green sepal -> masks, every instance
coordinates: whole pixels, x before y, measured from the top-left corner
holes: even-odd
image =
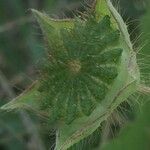
[[[34,83],[26,90],[20,95],[11,101],[4,105],[0,108],[1,110],[5,110],[9,111],[17,109],[21,109],[34,110],[38,110],[39,108],[39,103],[38,101],[39,93],[37,89],[38,89],[38,83],[36,82]]]
[[[108,8],[106,0],[95,0],[95,5],[94,3],[95,7],[94,5],[94,11],[97,21],[101,20],[101,18],[106,15],[112,16],[111,15],[111,14]]]
[[[116,28],[118,28],[122,34],[122,37],[127,45],[128,45],[129,51],[131,52],[133,51],[133,47],[131,42],[129,33],[128,32],[127,26],[124,22],[122,18],[115,8],[113,6],[110,0],[95,0],[95,5],[94,9],[95,15],[97,19],[97,21],[100,21],[102,17],[102,16],[107,15],[111,16],[111,19],[113,23],[113,27]]]
[[[74,24],[74,20],[70,19],[58,19],[60,20],[50,18],[49,16],[34,9],[31,9],[32,12],[36,18],[43,32],[43,33],[47,35],[50,31],[51,28],[51,32],[53,30],[60,31],[60,29],[65,28],[69,29],[72,28],[73,28]]]
[[[36,10],[32,9],[31,10],[37,20],[38,24],[39,22],[40,27],[42,30],[45,40],[47,44],[47,47],[51,49],[51,47],[55,47],[55,49],[60,49],[61,45],[62,47],[62,42],[60,35],[60,30],[63,28],[68,29],[73,28],[74,24],[74,21],[70,19],[63,19],[58,20],[50,18],[49,16]]]
[[[133,47],[131,42],[129,33],[127,27],[127,26],[124,21],[120,14],[119,14],[112,4],[110,0],[103,0],[107,2],[107,8],[108,6],[110,13],[111,11],[111,15],[112,15],[114,19],[117,24],[120,31],[123,39],[128,47],[129,51],[129,52],[133,52]]]

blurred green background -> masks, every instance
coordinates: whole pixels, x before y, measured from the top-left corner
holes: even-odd
[[[25,89],[37,78],[37,73],[36,66],[44,55],[44,46],[43,37],[39,28],[30,11],[30,8],[34,8],[47,13],[52,17],[58,18],[73,17],[75,11],[84,11],[86,4],[92,2],[92,0],[34,0],[0,0],[0,105],[5,103],[21,93]],[[27,114],[27,112],[12,112],[8,113],[4,112],[0,112],[0,150],[46,150],[50,148],[54,149],[54,139],[55,141],[54,131],[49,131],[48,125],[46,123],[45,119],[38,117],[33,114]],[[146,17],[145,14],[147,12],[146,8],[147,4],[146,0],[120,0],[120,3],[116,5],[119,6],[119,10],[128,25],[129,31],[131,35],[133,42],[137,39],[135,43],[135,48],[141,45],[140,39],[150,39],[149,34],[142,36],[140,36],[143,31],[149,31],[149,25],[143,22],[143,20],[146,22],[149,21],[150,15]],[[148,44],[147,44],[144,51],[145,55],[150,54],[150,50],[148,50]],[[141,68],[144,70],[150,70],[150,66],[149,68]],[[147,77],[148,85],[149,79],[150,75]],[[113,0],[114,4],[116,4],[116,0]],[[150,64],[150,61],[148,60],[147,64]],[[142,19],[144,15],[146,18]]]

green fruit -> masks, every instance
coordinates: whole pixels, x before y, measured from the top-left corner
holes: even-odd
[[[74,28],[68,30],[64,28],[60,32],[60,43],[62,43],[58,50],[54,48],[52,43],[49,48],[48,53],[50,57],[47,58],[47,62],[43,65],[41,81],[41,87],[44,87],[44,90],[40,90],[44,99],[41,99],[41,105],[46,102],[44,109],[48,109],[48,111],[51,111],[51,119],[54,121],[63,121],[68,124],[72,123],[72,121],[76,119],[85,115],[88,116],[91,114],[96,107],[97,103],[104,101],[107,94],[111,89],[113,84],[119,73],[120,60],[122,55],[123,47],[119,46],[120,33],[118,30],[114,29],[111,26],[110,16],[105,15],[98,23],[95,18],[92,14],[84,23],[80,20],[74,23]],[[57,45],[57,41],[56,43],[53,45]]]

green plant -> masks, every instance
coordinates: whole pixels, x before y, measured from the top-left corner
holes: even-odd
[[[126,25],[121,17],[109,0],[96,0],[89,12],[80,17],[75,17],[75,19],[57,20],[49,18],[47,15],[36,10],[32,10],[39,23],[45,37],[47,45],[47,59],[41,64],[40,79],[37,81],[21,95],[14,100],[0,108],[6,110],[20,108],[20,109],[24,108],[40,110],[37,112],[46,114],[50,121],[51,126],[55,125],[56,129],[56,150],[64,150],[69,148],[77,143],[79,149],[81,140],[82,140],[91,135],[95,135],[94,131],[98,129],[103,122],[107,120],[122,102],[127,101],[129,96],[137,92],[144,92],[149,93],[150,89],[144,85],[141,86],[139,65],[137,63],[137,53],[133,50],[133,46],[130,40]]]

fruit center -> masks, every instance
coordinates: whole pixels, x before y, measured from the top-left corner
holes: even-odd
[[[68,66],[71,73],[76,74],[78,74],[80,72],[81,68],[81,64],[79,60],[72,60],[68,62]]]

